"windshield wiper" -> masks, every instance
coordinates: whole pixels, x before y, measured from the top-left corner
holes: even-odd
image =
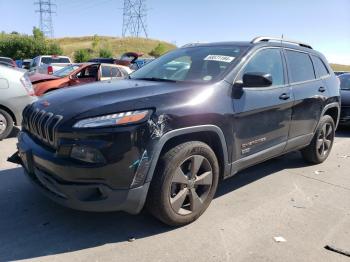
[[[161,78],[151,77],[147,78],[149,77],[145,77],[143,78],[131,78],[129,79],[138,80],[154,81],[165,82],[177,82],[176,80],[168,79]]]

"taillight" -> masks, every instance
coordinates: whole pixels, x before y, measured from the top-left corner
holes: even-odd
[[[28,95],[33,96],[35,96],[35,93],[31,82],[30,81],[29,77],[27,75],[23,75],[20,79],[21,84],[22,84],[26,91],[27,91]]]
[[[49,75],[53,74],[53,67],[52,66],[48,66],[47,68],[48,72],[48,74],[51,74]]]

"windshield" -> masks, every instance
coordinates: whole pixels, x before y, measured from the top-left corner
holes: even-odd
[[[130,75],[130,79],[137,79],[155,81],[163,81],[180,82],[184,81],[203,82],[207,82],[221,80],[234,61],[244,50],[242,47],[234,46],[198,46],[196,47],[182,48],[174,50],[147,64]]]
[[[68,58],[62,57],[42,57],[41,60],[41,62],[45,64],[60,63],[70,63],[70,60]]]
[[[344,74],[339,76],[340,82],[340,86],[341,90],[350,90],[350,74]]]
[[[76,70],[81,66],[78,65],[69,65],[71,66],[67,66],[59,70],[52,74],[55,76],[59,77],[63,77],[67,76],[72,72]]]

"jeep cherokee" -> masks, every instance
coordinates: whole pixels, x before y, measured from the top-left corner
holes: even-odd
[[[170,225],[184,225],[197,219],[206,209],[215,195],[219,179],[225,179],[245,168],[291,151],[301,150],[302,155],[308,162],[316,164],[323,162],[331,151],[340,111],[340,98],[339,83],[323,55],[303,43],[259,36],[250,42],[232,42],[201,44],[190,44],[170,52],[151,62],[135,72],[126,80],[89,84],[83,87],[61,90],[45,96],[24,110],[22,130],[18,138],[18,151],[9,160],[21,163],[31,181],[46,195],[61,204],[71,208],[90,211],[108,211],[121,210],[137,215],[145,205],[155,217]]]

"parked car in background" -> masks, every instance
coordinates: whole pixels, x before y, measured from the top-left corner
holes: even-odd
[[[6,57],[0,57],[0,64],[5,66],[12,67],[17,67],[16,63],[13,59]]]
[[[23,128],[18,138],[18,151],[10,159],[24,167],[26,175],[41,192],[62,205],[76,209],[90,211],[110,211],[123,210],[137,215],[145,205],[153,215],[165,223],[174,226],[187,224],[199,218],[207,208],[215,195],[219,180],[231,177],[243,169],[292,151],[301,150],[303,158],[310,163],[317,164],[324,162],[331,152],[340,111],[340,97],[339,82],[322,54],[314,50],[308,44],[267,37],[258,37],[251,41],[196,44],[176,49],[160,57],[131,74],[128,80],[101,82],[49,94],[24,110]]]
[[[123,79],[127,77],[129,68],[123,66],[111,64],[89,63],[82,63],[80,64],[73,64],[65,67],[57,71],[51,75],[35,73],[30,75],[30,79],[34,87],[35,95],[40,96],[46,93],[65,87],[80,85],[97,81],[100,81],[112,79]]]
[[[122,55],[121,58],[94,58],[89,60],[89,62],[93,62],[106,63],[122,65],[128,67],[134,71],[134,70],[139,68],[135,61],[139,60],[137,59],[143,55],[142,53],[131,52],[127,52]]]
[[[22,121],[22,112],[25,106],[31,103],[36,100],[32,86],[32,85],[27,75],[25,70],[16,68],[12,68],[0,65],[0,140],[6,138],[11,132],[15,124],[16,125],[20,125]]]
[[[30,68],[29,70],[32,72],[44,74],[52,74],[58,70],[72,63],[71,59],[69,57],[65,56],[48,55],[44,55],[42,56],[38,56],[33,59],[31,63]]]
[[[29,70],[30,68],[31,62],[32,64],[32,59],[24,59],[22,62],[22,68],[25,69]]]
[[[340,81],[341,97],[341,109],[340,124],[349,126],[350,124],[350,73],[345,73],[338,76],[338,77]]]
[[[346,71],[336,71],[334,72],[336,76],[338,76],[346,73],[350,73],[350,72]]]

